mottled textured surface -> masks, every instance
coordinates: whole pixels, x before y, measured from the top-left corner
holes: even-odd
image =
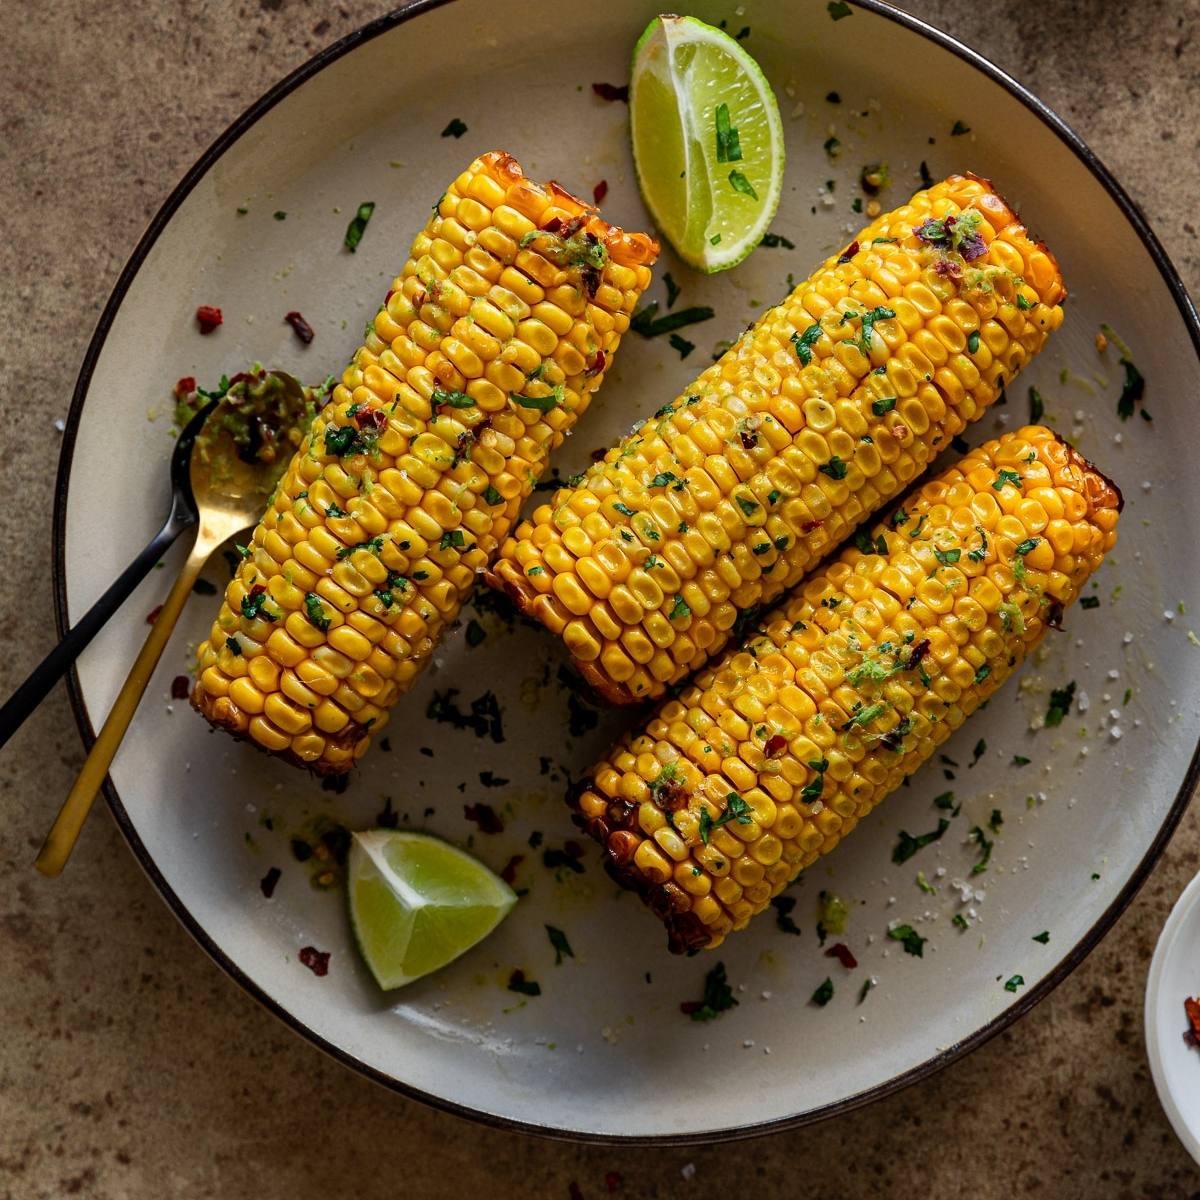
[[[65,881],[48,886],[28,868],[42,831],[83,757],[64,694],[56,692],[0,757],[3,875],[0,884],[0,1006],[6,1031],[0,1056],[0,1197],[152,1197],[532,1195],[567,1198],[573,1180],[586,1198],[607,1195],[606,1172],[622,1176],[618,1196],[741,1195],[749,1177],[765,1195],[847,1196],[904,1195],[1187,1197],[1200,1193],[1200,1178],[1162,1118],[1145,1064],[1140,1013],[1148,957],[1171,902],[1200,866],[1200,816],[1191,811],[1143,892],[1086,964],[1033,1013],[969,1058],[905,1093],[833,1122],[740,1147],[665,1151],[576,1148],[479,1128],[393,1096],[338,1066],[286,1030],[219,972],[176,924],[140,872],[105,813],[93,821]],[[75,0],[48,0],[37,8],[1,0],[0,26],[7,30],[0,140],[0,414],[8,456],[0,481],[0,532],[9,557],[0,593],[8,649],[0,668],[0,694],[6,694],[51,645],[50,510],[58,445],[52,422],[63,414],[93,322],[146,220],[213,135],[271,82],[387,5],[335,8],[289,0],[86,6]],[[909,9],[973,45],[1032,87],[1085,137],[1143,207],[1194,293],[1200,291],[1200,252],[1193,206],[1200,193],[1195,91],[1200,83],[1200,10],[1194,0],[1151,0],[1136,6],[1015,0],[1002,11],[957,0],[928,0]]]

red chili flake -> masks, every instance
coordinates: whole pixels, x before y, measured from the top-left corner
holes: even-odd
[[[482,833],[487,834],[497,834],[503,831],[504,826],[502,820],[493,807],[485,803],[481,802],[464,806],[464,818],[475,822]]]
[[[593,463],[602,461],[605,457],[608,451],[608,447],[600,447],[589,452],[589,458]]]
[[[395,289],[389,289],[386,294],[384,303],[385,307],[386,307],[392,297],[395,293]]]
[[[197,383],[195,377],[181,377],[175,385],[173,391],[176,398],[181,400],[194,393],[196,390]]]
[[[846,944],[842,943],[836,943],[825,951],[826,956],[833,957],[837,959],[844,968],[851,969],[856,968],[858,964],[855,957]]]
[[[570,1200],[583,1200],[583,1194],[577,1182],[571,1180],[568,1186]]]
[[[597,183],[593,189],[593,196],[594,202],[597,206],[602,203],[608,191],[608,186],[607,181],[603,179]]]
[[[806,534],[811,532],[823,525],[823,519],[813,519],[803,523],[800,532]]]
[[[500,873],[500,877],[503,881],[511,886],[515,880],[516,871],[520,863],[524,861],[525,855],[514,855],[509,860]]]
[[[183,700],[187,698],[190,690],[190,681],[187,675],[177,675],[172,681],[170,690],[171,698],[179,700]]]
[[[605,1178],[605,1184],[606,1188],[609,1193],[614,1193],[621,1188],[623,1183],[622,1177],[619,1172],[611,1171],[606,1173]]]
[[[264,584],[259,583],[252,586],[248,594],[250,599],[252,600],[258,596],[265,593],[267,589]]]
[[[229,379],[230,388],[239,383],[248,382],[255,382],[266,374],[264,370],[255,374],[244,372],[239,372]]]
[[[583,858],[585,852],[583,846],[578,842],[574,840],[568,840],[564,842],[563,851],[569,857],[578,860]]]
[[[905,669],[912,670],[917,668],[926,654],[930,651],[931,644],[929,639],[924,639],[914,645],[910,653],[909,659],[905,665]]]
[[[1059,632],[1063,631],[1063,626],[1064,608],[1061,602],[1057,601],[1053,601],[1050,605],[1046,618],[1046,624],[1052,629]]]
[[[386,427],[388,419],[382,409],[377,408],[365,407],[355,413],[354,419],[359,428],[365,430],[370,429],[380,434]]]
[[[331,952],[322,952],[311,946],[306,946],[299,951],[299,961],[311,970],[316,976],[321,977],[327,975]]]
[[[223,315],[220,308],[207,305],[202,305],[197,307],[195,315],[201,335],[208,335],[223,323]]]
[[[842,252],[837,261],[839,264],[848,263],[860,249],[859,243],[854,241]]]
[[[282,873],[278,867],[271,867],[260,881],[260,889],[264,897],[268,899],[272,898],[274,892]],[[325,970],[320,970],[317,974],[324,974]],[[329,955],[325,954],[326,963]]]
[[[776,756],[782,752],[787,744],[787,739],[781,734],[777,734],[770,737],[764,745],[764,753],[766,757],[771,758]]]
[[[614,85],[607,83],[594,83],[592,85],[593,92],[602,99],[613,102],[620,101],[628,103],[629,99],[629,85]]]
[[[934,264],[935,273],[944,277],[948,277],[955,280],[962,279],[962,266],[957,260],[946,257],[939,257]]]
[[[285,316],[285,321],[289,323],[302,343],[309,344],[314,340],[315,333],[309,324],[298,311],[290,311]]]
[[[146,624],[153,625],[162,611],[163,605],[160,604],[153,609],[146,617]]]
[[[585,373],[586,376],[593,376],[603,371],[606,364],[606,353],[602,350],[597,350],[594,354],[587,362]]]
[[[748,450],[753,449],[758,446],[758,438],[756,433],[749,431],[740,431],[739,436],[742,447]]]
[[[1200,999],[1186,998],[1184,1002],[1185,1012],[1189,1020],[1191,1041],[1193,1045],[1200,1047]]]
[[[679,1008],[680,1012],[686,1015],[689,1015],[700,1010],[704,1005],[704,1001],[685,1001],[680,1003]]]

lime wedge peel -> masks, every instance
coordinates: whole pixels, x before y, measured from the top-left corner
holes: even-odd
[[[782,124],[775,95],[757,63],[739,43],[727,34],[692,17],[659,16],[650,23],[636,45],[631,78],[630,109],[633,152],[641,194],[657,226],[686,263],[709,273],[739,264],[759,243],[777,210],[782,189],[785,155]]]
[[[400,830],[375,830],[354,834],[349,855],[348,887],[351,923],[361,955],[382,989],[396,989],[448,964],[490,934],[517,902],[515,892],[486,866],[459,849],[430,835]]]

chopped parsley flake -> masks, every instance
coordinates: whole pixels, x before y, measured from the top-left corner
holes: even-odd
[[[873,414],[877,416],[882,416],[895,408],[898,398],[893,396],[874,400],[871,405]]]
[[[708,320],[715,316],[715,310],[708,306],[696,306],[669,313],[662,317],[656,317],[659,306],[658,301],[651,301],[635,313],[630,321],[630,328],[645,338],[650,338],[673,332],[688,325]]]
[[[1022,476],[1016,472],[1006,469],[1001,469],[998,473],[997,478],[991,485],[993,490],[1001,491],[1006,484],[1010,484],[1016,487],[1020,487],[1022,480]]]
[[[728,180],[734,191],[756,200],[758,196],[753,186],[743,173],[736,169],[729,172]]]
[[[1024,978],[1019,974],[1014,974],[1005,982],[1004,986],[1005,990],[1011,993],[1016,993],[1019,988],[1025,984]]]
[[[821,336],[823,331],[819,323],[813,323],[802,333],[793,333],[790,340],[802,365],[808,365],[812,359],[812,347]]]
[[[742,157],[738,129],[731,125],[728,104],[722,103],[716,107],[715,118],[716,148],[718,162],[727,162],[740,161]]]
[[[561,965],[564,957],[575,957],[566,935],[562,930],[547,924],[545,928],[551,944],[555,951],[556,956],[555,961],[556,966]]]
[[[823,1007],[827,1005],[832,998],[834,993],[834,986],[830,977],[827,977],[817,988],[812,995],[810,1002],[819,1007]]]
[[[315,593],[310,592],[305,595],[305,607],[307,619],[314,627],[323,632],[329,629],[331,620],[320,599]]]
[[[467,125],[460,119],[456,117],[452,119],[441,133],[441,137],[452,137],[459,140],[468,130]]]
[[[1029,398],[1030,415],[1029,419],[1031,424],[1038,424],[1043,418],[1045,407],[1043,399],[1035,387],[1028,388]]]
[[[827,10],[830,16],[835,22],[852,15],[852,10],[849,4],[845,3],[845,0],[830,0],[827,4]]]
[[[739,1005],[727,980],[726,970],[723,962],[719,962],[706,974],[703,990],[703,999],[698,1002],[685,1002],[680,1009],[696,1021],[706,1021],[715,1019],[719,1014]]]
[[[1070,681],[1065,687],[1052,690],[1044,723],[1046,727],[1056,727],[1061,725],[1064,718],[1068,713],[1074,700],[1076,685],[1075,681]]]
[[[347,227],[344,239],[344,245],[350,252],[355,252],[362,239],[364,232],[376,206],[374,202],[364,202],[358,207],[356,214]]]
[[[691,609],[682,596],[677,594],[675,597],[673,605],[669,615],[669,620],[675,620],[679,618],[688,617],[692,615]]]
[[[988,838],[980,826],[972,826],[968,837],[980,847],[980,856],[971,869],[972,876],[986,872],[994,846],[993,841]]]
[[[828,462],[819,466],[818,470],[823,473],[836,480],[842,480],[846,477],[847,471],[847,464],[838,456],[834,454]]]
[[[1048,930],[1033,936],[1032,940],[1043,945],[1047,945],[1051,937]]]
[[[801,934],[801,929],[795,922],[791,914],[797,903],[796,897],[780,895],[775,897],[770,901],[771,905],[776,911],[776,926],[783,932],[797,936]]]
[[[944,818],[940,818],[936,829],[928,833],[915,837],[903,830],[899,831],[899,840],[893,851],[892,860],[894,864],[902,864],[914,856],[920,849],[941,839],[944,834],[949,827],[950,822]]]
[[[923,948],[928,939],[920,936],[910,924],[902,924],[889,929],[887,935],[889,939],[901,942],[906,953],[923,959]]]

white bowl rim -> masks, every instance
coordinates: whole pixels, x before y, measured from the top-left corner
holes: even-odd
[[[1179,823],[1200,778],[1200,746],[1198,742],[1174,800],[1147,851],[1120,892],[1055,969],[985,1025],[916,1066],[862,1092],[800,1114],[713,1132],[679,1135],[598,1134],[556,1129],[475,1109],[419,1089],[377,1069],[324,1038],[263,991],[225,954],[169,885],[138,834],[111,779],[106,778],[103,791],[110,810],[133,853],[178,920],[207,954],[241,987],[298,1034],[341,1063],[389,1089],[435,1108],[491,1126],[576,1143],[640,1145],[690,1145],[761,1136],[813,1123],[854,1110],[926,1078],[985,1043],[1039,1003],[1083,961],[1137,894]],[[208,146],[154,215],[118,277],[85,352],[67,416],[56,481],[52,535],[55,620],[60,639],[69,628],[65,559],[68,490],[80,418],[96,364],[127,291],[160,235],[198,182],[235,142],[280,101],[326,67],[364,43],[453,0],[403,0],[396,8],[324,48],[259,97]],[[1140,209],[1100,159],[1066,121],[1017,80],[961,41],[883,0],[849,0],[854,6],[889,20],[956,55],[1025,106],[1065,144],[1101,184],[1140,239],[1173,298],[1200,359],[1200,316],[1177,270]],[[86,748],[96,740],[75,668],[67,679],[70,704]]]
[[[1196,1162],[1200,1165],[1200,1136],[1183,1117],[1167,1084],[1162,1052],[1163,1033],[1157,1019],[1157,1002],[1170,949],[1187,920],[1200,910],[1200,874],[1196,874],[1177,900],[1159,936],[1147,976],[1144,1011],[1146,1049],[1152,1076],[1160,1102],[1179,1140]]]

